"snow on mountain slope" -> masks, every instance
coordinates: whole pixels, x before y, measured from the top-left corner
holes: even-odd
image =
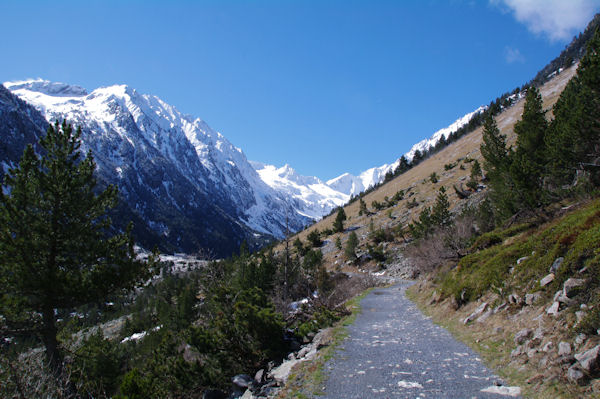
[[[472,117],[486,110],[488,106],[481,106],[474,111],[463,116],[450,125],[435,132],[430,138],[422,140],[413,146],[405,155],[408,160],[412,160],[416,151],[418,150],[422,153],[430,147],[436,145],[442,137],[447,138],[451,134],[455,132],[470,121]]]
[[[287,164],[282,167],[278,168],[272,165],[267,165],[257,162],[251,162],[263,181],[276,190],[293,199],[295,208],[302,214],[313,219],[319,219],[324,215],[328,214],[331,210],[348,202],[350,195],[344,193],[336,190],[315,177],[308,177],[300,175]]]
[[[155,96],[142,94],[124,84],[99,88],[89,93],[81,87],[41,80],[30,80],[3,84],[12,92],[35,107],[50,121],[66,119],[76,125],[81,125],[84,131],[83,142],[85,149],[92,149],[99,168],[108,181],[120,183],[126,174],[132,175],[123,188],[125,196],[140,185],[148,187],[151,193],[178,210],[203,206],[209,201],[215,206],[213,214],[222,212],[258,232],[278,237],[285,235],[287,217],[290,230],[298,230],[308,222],[308,218],[295,210],[289,199],[266,184],[250,164],[241,150],[232,145],[224,136],[213,130],[201,119],[182,114],[176,109]],[[157,215],[136,204],[149,224],[167,233],[166,221],[155,220]],[[140,176],[140,170],[146,171],[148,176]],[[169,178],[174,172],[178,177]],[[191,188],[185,193],[185,185]]]

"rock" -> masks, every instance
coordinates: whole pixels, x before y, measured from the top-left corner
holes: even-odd
[[[535,331],[532,339],[531,340],[532,345],[536,346],[540,344],[543,340],[543,338],[545,334],[545,330],[540,326]]]
[[[535,349],[529,349],[527,352],[527,354],[528,358],[532,358],[539,352]]]
[[[508,304],[506,302],[502,302],[501,304],[494,308],[493,313],[495,314],[507,308]]]
[[[585,311],[576,311],[575,313],[576,319],[576,323],[578,324],[584,319],[587,314]]]
[[[482,314],[486,310],[488,306],[487,302],[484,302],[472,313],[466,318],[463,321],[464,324],[468,324],[470,322],[474,320]]]
[[[514,358],[520,356],[522,353],[523,355],[523,348],[521,344],[511,351],[511,355],[510,356]]]
[[[200,360],[201,356],[199,352],[193,348],[193,347],[186,343],[187,344],[182,344],[177,348],[179,353],[181,353],[183,358],[185,362],[190,363],[194,363]]]
[[[585,341],[587,338],[586,334],[580,333],[582,334],[578,334],[575,339],[575,344],[578,346],[582,345]]]
[[[247,389],[244,393],[240,398],[241,399],[254,399],[255,397],[250,389]]]
[[[552,341],[548,341],[542,348],[542,351],[545,352],[550,352],[554,347],[554,345]]]
[[[535,292],[537,293],[527,294],[525,296],[525,303],[530,306],[534,304],[540,297],[541,296],[540,293],[539,293]]]
[[[512,304],[520,305],[522,303],[522,299],[517,295],[513,293],[509,295],[508,300],[509,303]]]
[[[558,314],[560,310],[560,303],[558,302],[554,302],[546,311],[547,314],[550,315],[554,316],[558,315]]]
[[[573,298],[580,291],[581,287],[585,284],[585,280],[581,279],[569,278],[563,285],[563,295],[569,298]]]
[[[494,333],[496,334],[500,334],[504,332],[504,329],[501,327],[495,327],[493,330]]]
[[[441,299],[441,293],[439,293],[436,289],[432,295],[432,296],[429,302],[429,305],[432,305],[439,302]]]
[[[260,369],[260,370],[256,372],[254,379],[255,382],[260,385],[261,384],[264,382],[265,376],[265,371],[264,369]]]
[[[576,354],[575,357],[578,361],[582,369],[588,372],[593,372],[598,368],[598,364],[600,360],[600,345],[597,346],[589,350],[582,353]]]
[[[585,380],[585,376],[583,372],[576,366],[578,365],[574,365],[569,368],[567,372],[567,377],[569,381],[575,384],[581,385]]]
[[[547,286],[549,284],[555,279],[555,275],[554,273],[550,273],[540,280],[540,286],[543,287]]]
[[[246,388],[250,387],[253,381],[253,378],[246,374],[238,374],[232,378],[232,383],[233,383],[235,387],[242,388]]]
[[[560,257],[556,259],[550,267],[549,272],[555,274],[563,263],[564,259],[563,257]]]
[[[570,343],[566,342],[562,341],[564,342],[560,342],[558,346],[558,354],[559,356],[570,355],[572,351]]]
[[[524,256],[526,257],[522,257],[517,260],[516,264],[518,265],[522,263],[524,261],[530,258],[528,257],[530,256]]]
[[[502,396],[519,397],[521,394],[521,388],[519,387],[497,386],[496,385],[486,388],[482,389],[481,392],[502,395]]]
[[[524,343],[527,339],[531,337],[533,333],[533,330],[527,328],[520,331],[515,335],[514,342],[519,345]]]

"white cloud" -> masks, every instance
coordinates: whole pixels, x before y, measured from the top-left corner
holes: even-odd
[[[515,63],[523,63],[525,62],[525,58],[518,49],[506,46],[504,52],[506,62],[510,64]]]
[[[513,13],[516,19],[527,26],[529,30],[535,34],[547,36],[552,41],[570,40],[574,35],[583,30],[600,7],[600,0],[489,0],[493,5],[503,5],[509,8]]]

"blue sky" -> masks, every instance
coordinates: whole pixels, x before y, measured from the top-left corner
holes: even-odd
[[[368,168],[395,161],[415,143],[467,113],[531,79],[539,69],[556,56],[600,9],[600,0],[575,0],[409,1],[305,0],[253,1],[1,1],[0,50],[0,81],[40,78],[80,85],[92,91],[95,87],[125,83],[144,93],[155,94],[184,112],[201,118],[244,151],[249,159],[277,165],[290,164],[300,173],[329,179],[345,172],[356,174]]]

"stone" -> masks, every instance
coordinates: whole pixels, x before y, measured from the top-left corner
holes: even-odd
[[[470,322],[474,320],[482,314],[484,313],[488,306],[487,302],[483,302],[477,309],[466,318],[463,321],[464,324],[468,324]]]
[[[558,346],[558,354],[559,356],[570,355],[572,351],[570,343],[566,342],[562,341],[564,342],[560,342]]]
[[[522,299],[516,294],[515,295],[514,293],[509,295],[508,300],[509,303],[512,304],[520,305],[522,303]]]
[[[583,344],[587,338],[587,335],[585,334],[581,333],[577,335],[575,339],[575,344],[579,346]]]
[[[563,263],[564,259],[563,257],[560,257],[556,259],[550,267],[549,272],[555,274]]]
[[[543,338],[545,334],[545,330],[540,326],[535,330],[532,340],[531,338],[531,343],[536,346],[540,344],[543,340]]]
[[[567,377],[569,381],[575,384],[581,385],[585,380],[585,376],[583,372],[575,365],[569,368],[567,372]]]
[[[514,358],[520,356],[522,353],[523,355],[523,348],[521,344],[511,351],[511,355],[510,356]]]
[[[539,293],[535,292],[537,293],[527,294],[525,296],[525,303],[530,306],[534,304],[540,297],[541,296],[540,293]]]
[[[548,341],[542,348],[542,351],[545,352],[550,352],[554,347],[554,345],[552,341]]]
[[[527,339],[531,337],[533,333],[533,330],[527,328],[520,331],[515,335],[514,342],[519,345],[524,343]]]
[[[577,324],[578,324],[584,319],[587,314],[585,311],[577,311],[575,312],[576,320]]]
[[[502,334],[504,331],[503,327],[495,327],[493,330],[494,333],[497,334]]]
[[[261,369],[257,371],[254,377],[254,381],[259,385],[263,383],[265,378],[265,370],[263,369]]]
[[[600,360],[600,345],[597,346],[589,350],[579,354],[575,354],[575,359],[577,359],[582,369],[588,372],[594,371],[598,368],[598,364]]]
[[[554,273],[550,273],[540,280],[540,286],[543,287],[544,287],[551,283],[555,279],[555,275]]]
[[[569,298],[573,298],[580,291],[581,287],[585,284],[585,280],[582,279],[570,278],[563,284],[563,295]]]
[[[238,374],[232,378],[232,382],[236,387],[241,388],[247,388],[252,385],[253,379],[253,378],[246,374]]]
[[[502,303],[495,308],[494,307],[493,313],[495,314],[507,308],[508,304],[506,302],[502,302]]]
[[[254,399],[255,397],[250,389],[247,389],[244,393],[240,398],[241,399]]]
[[[556,301],[546,310],[546,312],[548,315],[557,316],[560,310],[560,303]]]
[[[529,256],[524,256],[526,257],[522,257],[517,260],[516,264],[518,265],[525,261],[525,260],[529,259]]]
[[[482,391],[480,392],[495,394],[512,397],[519,397],[521,394],[521,387],[503,386],[498,386],[494,385],[480,390]]]

